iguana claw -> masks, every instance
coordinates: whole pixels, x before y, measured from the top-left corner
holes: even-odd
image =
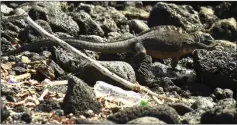
[[[216,45],[218,46],[215,46],[215,50],[222,51],[224,50],[224,47],[220,45]]]

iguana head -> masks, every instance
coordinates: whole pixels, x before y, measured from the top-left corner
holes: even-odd
[[[193,35],[194,36],[194,40],[195,42],[199,42],[204,44],[209,45],[213,43],[214,39],[209,33],[205,33],[200,31],[196,31]]]

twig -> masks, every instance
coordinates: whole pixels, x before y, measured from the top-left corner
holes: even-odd
[[[55,42],[65,49],[67,49],[74,53],[76,57],[82,57],[89,61],[93,66],[105,75],[120,83],[129,88],[133,90],[136,90],[140,92],[146,92],[153,97],[153,98],[156,102],[160,103],[161,102],[157,101],[156,97],[163,100],[164,99],[169,101],[173,101],[175,100],[165,97],[161,97],[157,94],[146,88],[145,87],[138,84],[134,84],[126,80],[111,72],[95,60],[92,59],[88,57],[83,53],[73,47],[64,41],[58,38],[53,35],[50,34],[45,30],[37,24],[30,18],[28,14],[24,13],[26,14],[21,14],[24,16],[24,20],[31,26],[36,30],[42,35],[44,36],[44,35],[48,37],[54,42]]]
[[[40,101],[44,100],[44,98],[49,92],[48,88],[47,90],[46,88],[38,99]]]

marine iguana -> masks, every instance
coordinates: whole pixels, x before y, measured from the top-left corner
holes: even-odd
[[[209,50],[216,49],[216,44],[212,45],[208,45],[204,43],[211,43],[214,39],[210,34],[201,32],[187,33],[180,28],[177,28],[173,26],[156,26],[147,31],[140,34],[136,37],[118,41],[113,42],[109,42],[98,43],[80,40],[73,38],[60,38],[77,49],[83,49],[95,51],[105,53],[118,53],[131,52],[135,52],[135,56],[141,54],[147,54],[155,58],[163,59],[172,58],[171,64],[172,68],[176,68],[179,58],[184,55],[191,53],[196,49],[205,49]],[[7,52],[2,55],[3,56],[14,54],[28,50],[31,51],[42,46],[56,45],[56,43],[49,40],[40,40],[40,41],[32,43],[12,51]]]

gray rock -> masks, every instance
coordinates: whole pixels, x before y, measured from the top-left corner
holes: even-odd
[[[211,27],[213,23],[215,23],[218,19],[218,17],[214,14],[214,10],[210,7],[206,7],[202,6],[201,8],[200,6],[199,16],[202,23],[205,27],[205,29],[207,29]]]
[[[200,97],[190,106],[194,109],[200,109],[209,108],[213,108],[214,107],[216,103],[213,102],[212,98]]]
[[[114,21],[109,19],[105,19],[102,23],[101,25],[103,26],[101,26],[106,34],[110,32],[114,32],[119,31],[119,29],[117,25]]]
[[[230,52],[236,52],[236,42],[232,42],[225,40],[215,40],[216,43],[220,45],[224,48],[223,51]]]
[[[194,110],[191,112],[187,113],[183,116],[180,118],[184,119],[182,121],[183,124],[200,124],[201,122],[200,123],[201,115],[206,112],[207,109],[200,109],[198,110]]]
[[[170,103],[169,106],[175,109],[180,116],[181,114],[181,116],[189,112],[193,111],[193,109],[189,106],[185,104],[181,103]]]
[[[139,33],[150,29],[149,28],[147,25],[148,24],[146,24],[140,20],[138,20],[134,19],[134,20],[129,21],[129,24],[130,32],[133,31],[136,33]]]
[[[88,13],[90,13],[95,7],[95,5],[94,4],[90,4],[80,3],[77,8],[77,11],[82,10],[83,10]]]
[[[142,8],[143,6],[143,5],[142,1],[126,1],[125,4],[125,6],[132,6],[138,8]]]
[[[7,29],[3,32],[2,36],[6,38],[7,40],[11,41],[15,40],[18,41],[14,38],[17,38],[18,34],[17,32]],[[11,42],[10,41],[10,43],[11,43]]]
[[[218,5],[214,8],[215,14],[216,15],[220,18],[223,19],[234,17],[236,19],[237,19],[236,16],[237,9],[235,8],[237,8],[236,3],[235,1],[223,1],[222,3]]]
[[[21,30],[23,30],[27,25],[25,21],[23,20],[16,20],[12,21],[9,21],[5,23],[1,23],[1,41],[3,42],[1,42],[3,46],[7,46],[6,49],[7,50],[9,51],[12,47],[13,48],[11,44],[14,40],[15,41],[19,42],[20,41],[15,38],[19,38],[21,34],[19,34]],[[5,49],[6,48],[2,47],[2,51],[5,51]]]
[[[154,64],[141,66],[141,70],[137,71],[137,78],[139,82],[140,83],[144,85],[154,89],[159,87],[163,87],[166,92],[168,91],[170,92],[175,91],[181,94],[181,93],[185,95],[182,96],[190,96],[190,94],[187,90],[188,93],[184,92],[184,94],[180,87],[187,85],[190,83],[194,82],[196,78],[196,74],[194,70],[187,69],[183,67],[178,67],[178,70],[174,70],[168,66],[159,62],[155,62]],[[141,71],[142,70],[143,70],[145,71]]]
[[[93,111],[89,109],[90,110],[85,111],[85,116],[88,117],[93,117],[95,115]]]
[[[19,89],[19,87],[10,88],[6,85],[2,84],[1,87],[1,95],[4,96],[11,96],[15,95],[21,91],[16,89]]]
[[[26,73],[27,71],[27,69],[23,67],[17,66],[15,67],[13,67],[12,70],[14,71],[16,75],[20,75]]]
[[[11,114],[11,118],[14,120],[16,120],[16,121],[21,119],[23,113],[17,113],[15,114]]]
[[[123,78],[133,83],[137,82],[136,81],[136,78],[135,73],[132,67],[128,63],[120,61],[100,61],[99,63],[103,66],[109,70],[122,78]],[[100,80],[110,84],[115,85],[120,87],[124,87],[124,86],[110,78],[99,71],[90,64],[86,65],[84,65],[84,66],[81,70],[81,72],[77,75],[79,76],[90,85],[94,85],[96,82],[96,81]],[[88,75],[89,74],[91,75]]]
[[[49,65],[50,65],[50,68],[51,66],[54,71],[56,78],[61,77],[59,76],[65,75],[65,71],[55,62],[52,60]]]
[[[146,11],[140,8],[137,8],[132,6],[128,6],[125,8],[126,9],[120,12],[122,13],[129,19],[140,19],[147,20],[149,16],[149,12]]]
[[[118,41],[116,40],[120,39],[121,35],[122,36],[120,33],[116,32],[110,32],[106,35],[108,35],[108,40],[111,41]]]
[[[209,109],[213,108],[213,107],[217,104],[213,102],[212,98],[208,97],[205,97],[200,96],[196,97],[192,97],[192,99],[196,100],[195,102],[191,104],[191,107],[195,110],[191,110],[193,111],[187,113],[182,116],[181,115],[182,123],[185,124],[200,124],[201,122],[201,118],[202,114],[206,112]]]
[[[63,116],[64,115],[64,111],[60,109],[56,109],[54,112],[55,114],[59,116]]]
[[[23,41],[28,41],[26,40],[31,41],[37,40],[42,38],[42,35],[32,27],[29,25],[25,28],[18,34],[20,34],[19,39]],[[53,32],[51,28],[51,27],[48,22],[44,20],[38,19],[39,20],[35,20],[35,23],[42,27],[44,29],[49,33],[52,34]]]
[[[135,82],[136,80],[135,74],[133,68],[128,63],[124,62],[116,61],[112,62],[100,61],[101,66],[102,65],[111,71],[116,72],[117,75],[119,75],[127,80],[132,81],[130,82]]]
[[[46,88],[50,91],[54,91],[53,92],[66,94],[67,90],[67,86],[65,85],[58,85],[54,86],[49,86]],[[59,78],[60,78],[60,77],[59,76]]]
[[[91,110],[95,113],[99,113],[100,112],[102,107],[99,102],[96,101],[95,95],[92,89],[88,85],[78,78],[74,76],[70,76],[72,77],[68,80],[68,87],[67,92],[64,98],[63,103],[63,109],[66,115],[67,114],[72,113],[76,115],[76,116],[85,114],[86,111],[90,109]]]
[[[236,100],[228,98],[227,99],[221,100],[217,103],[217,105],[212,108],[209,108],[209,110],[203,114],[202,115],[201,120],[201,124],[237,124],[237,107]]]
[[[223,89],[219,88],[216,88],[214,92],[215,97],[218,99],[223,99],[224,97],[224,93]]]
[[[1,106],[1,123],[7,119],[10,115],[10,111],[6,109],[6,107],[2,105]]]
[[[193,69],[193,59],[191,57],[187,57],[185,58],[181,58],[178,63],[179,65],[188,69]],[[171,63],[171,61],[167,64],[167,65]]]
[[[1,42],[1,50],[3,53],[9,51],[11,51],[15,49],[11,44],[11,42],[4,37],[3,37],[2,33],[3,35],[3,32],[1,32],[2,34],[1,35],[2,37],[0,38]]]
[[[27,124],[28,124],[32,122],[32,114],[30,113],[23,113],[21,117],[21,120],[25,122]]]
[[[236,41],[237,37],[236,38],[237,31],[236,20],[233,18],[229,18],[227,19],[219,20],[219,21],[214,23],[209,30],[210,33],[214,38],[215,39],[223,40]]]
[[[155,5],[154,5],[152,10],[148,19],[148,26],[151,27],[152,27],[160,25],[172,25],[184,28],[185,30],[190,31],[202,30],[203,28],[203,26],[199,18],[198,12],[195,11],[191,6],[187,5],[182,5],[170,4],[162,2],[159,2]]]
[[[120,111],[108,117],[107,119],[117,123],[118,124],[125,124],[132,120],[137,118],[146,116],[158,118],[160,120],[168,124],[179,124],[181,123],[179,117],[178,113],[172,108],[166,105],[162,105],[158,106],[154,106],[150,107],[151,106],[145,107],[140,106],[136,107],[130,107]]]
[[[162,121],[157,118],[153,117],[140,117],[142,118],[137,118],[132,120],[127,123],[128,124],[166,124],[166,123]]]
[[[197,77],[199,81],[202,81],[202,83],[214,89],[218,87],[223,88],[227,88],[233,90],[235,94],[236,92],[236,76],[237,72],[236,65],[236,53],[230,53],[222,51],[218,51],[214,50],[215,51],[209,51],[201,49],[202,50],[195,50],[194,53],[193,57],[194,61],[194,68],[197,74]]]
[[[19,5],[16,7],[12,7],[16,9],[15,10],[19,9],[19,8],[25,11],[25,12],[29,12],[30,9],[34,6],[36,2],[32,1],[34,2],[30,1],[30,2],[16,3],[17,4]],[[20,9],[20,11],[21,11],[21,10]]]
[[[13,11],[13,9],[4,4],[1,4],[1,13],[6,15]]]
[[[89,13],[94,20],[100,25],[103,30],[106,36],[108,32],[116,32],[120,30],[118,27],[123,25],[127,25],[123,23],[128,19],[124,16],[124,15],[113,7],[103,7],[98,5],[96,6],[91,6],[91,12]],[[128,27],[127,29],[123,29],[128,32],[129,31]]]
[[[36,111],[44,112],[48,112],[48,113],[53,111],[54,110],[60,109],[61,107],[58,102],[57,102],[54,100],[46,99],[41,102],[40,103],[38,106],[37,104]]]
[[[55,53],[55,55],[58,55],[55,57],[58,62],[57,62],[59,65],[60,66],[66,71],[69,72],[74,72],[74,73],[82,70],[81,69],[85,64],[86,66],[88,62],[84,59],[80,57],[77,58],[74,54],[68,51],[66,51],[60,48],[56,48]]]
[[[35,20],[38,19],[43,19],[47,21],[50,25],[51,26],[53,27],[55,32],[66,32],[73,36],[75,36],[77,35],[79,31],[79,27],[75,21],[69,16],[61,10],[61,7],[60,2],[36,2],[35,6],[29,11],[29,14],[31,18]]]
[[[216,88],[214,92],[215,97],[219,100],[227,98],[233,98],[233,91],[229,89],[226,89]]]
[[[233,91],[229,89],[224,89],[224,94],[226,98],[233,98]]]
[[[100,26],[92,19],[90,15],[83,11],[79,11],[81,12],[73,12],[72,14],[73,20],[75,20],[79,26],[80,28],[80,34],[89,35],[93,35],[104,36],[104,32]]]

